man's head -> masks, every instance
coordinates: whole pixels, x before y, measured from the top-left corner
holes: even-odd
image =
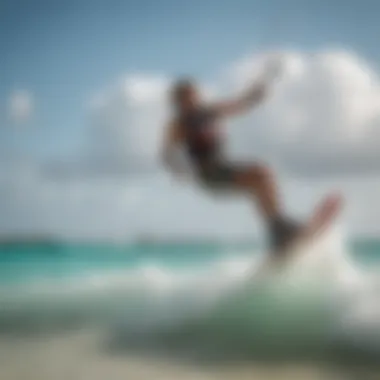
[[[199,96],[198,91],[194,82],[190,79],[181,79],[174,83],[171,93],[171,99],[174,105],[178,110],[183,111],[191,108],[197,105],[199,101]]]

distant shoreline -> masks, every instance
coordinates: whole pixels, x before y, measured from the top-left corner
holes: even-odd
[[[226,241],[214,239],[215,240],[199,239],[167,240],[143,241],[123,241],[101,240],[74,240],[52,239],[39,239],[17,238],[13,238],[11,239],[0,239],[0,246],[17,245],[110,245],[151,247],[156,246],[175,246],[184,245],[188,246],[193,245],[221,245],[219,244],[227,245],[257,244],[256,240],[236,240]]]
[[[129,246],[146,247],[169,246],[186,246],[203,245],[216,246],[220,245],[227,246],[245,246],[259,245],[260,243],[258,239],[235,239],[227,240],[211,238],[195,238],[160,239],[142,240],[144,239],[128,240],[114,240],[110,239],[98,240],[62,239],[51,237],[36,237],[12,236],[10,237],[0,237],[0,247],[5,246],[13,246],[17,245],[21,246],[40,245],[62,246],[65,245],[98,245]],[[349,241],[359,244],[380,244],[380,236],[369,236],[361,235],[359,236],[353,236]]]

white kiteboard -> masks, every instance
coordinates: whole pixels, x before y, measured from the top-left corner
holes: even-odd
[[[273,252],[268,252],[260,266],[257,275],[261,276],[267,274],[268,271],[277,270],[281,269],[295,259],[299,255],[307,251],[308,246],[312,245],[322,234],[328,230],[336,219],[342,209],[343,203],[342,197],[338,194],[329,193],[323,197],[316,206],[313,212],[304,225],[304,229],[301,235],[281,251]]]

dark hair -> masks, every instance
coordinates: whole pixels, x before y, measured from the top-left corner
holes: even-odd
[[[171,100],[176,103],[178,103],[189,90],[190,89],[194,86],[194,82],[189,78],[181,78],[174,83],[171,90]]]

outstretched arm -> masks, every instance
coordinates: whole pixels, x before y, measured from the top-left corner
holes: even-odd
[[[245,112],[261,103],[265,98],[268,92],[266,84],[256,84],[250,88],[241,96],[235,99],[218,103],[214,107],[215,112],[220,116],[231,116]]]
[[[267,61],[264,71],[260,80],[248,88],[246,92],[236,99],[220,103],[215,106],[216,113],[221,116],[231,116],[245,112],[261,103],[267,96],[269,89],[274,80],[275,80],[281,75],[283,68],[280,60]]]

